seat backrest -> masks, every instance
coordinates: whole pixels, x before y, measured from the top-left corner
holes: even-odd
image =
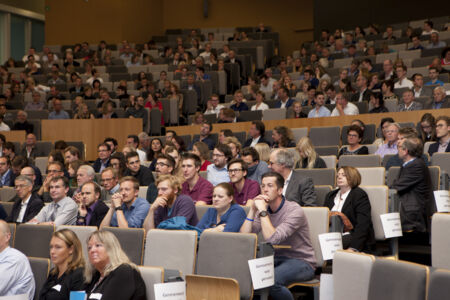
[[[309,177],[313,180],[313,184],[316,185],[329,185],[334,187],[335,185],[335,177],[336,171],[333,167],[333,169],[295,169],[296,171],[302,175],[302,177]]]
[[[142,228],[125,228],[109,227],[105,227],[102,229],[112,232],[116,236],[120,243],[122,248],[132,262],[138,265],[142,264],[143,251],[144,247],[145,230]]]
[[[258,110],[259,111],[241,111],[239,114],[239,118],[240,118],[244,121],[248,121],[261,120],[262,118],[262,111]]]
[[[14,203],[15,202],[0,202],[0,204],[4,209],[7,215],[9,216],[11,214]]]
[[[45,157],[36,157],[35,160],[35,166],[40,170],[42,174],[46,174],[46,170],[48,162],[48,158],[47,156]]]
[[[147,233],[144,256],[144,265],[162,267],[166,269],[171,269],[180,270],[184,276],[188,274],[194,274],[197,245],[197,232],[189,230],[165,230],[153,229]]]
[[[361,253],[353,253],[346,251],[337,251],[334,256],[333,263],[333,284],[334,300],[357,300],[366,299],[368,294],[371,271],[375,260],[374,256]]]
[[[307,137],[308,135],[308,128],[306,127],[302,127],[304,128],[291,128],[291,130],[294,136],[294,140],[298,142],[302,137]]]
[[[273,109],[269,109],[262,111],[262,118],[264,121],[273,120],[282,120],[286,118],[286,108],[271,108]]]
[[[370,155],[344,155],[340,156],[338,164],[339,167],[343,166],[362,167],[380,167],[381,165],[381,157],[378,155],[374,155],[368,154]]]
[[[426,293],[426,286],[428,278],[429,270],[426,266],[404,261],[398,261],[387,259],[377,258],[373,266],[371,273],[371,278],[369,286],[368,300],[377,300],[381,299],[388,300],[421,300],[425,299]]]
[[[49,258],[49,245],[54,229],[53,225],[21,224],[17,226],[14,244],[14,247],[23,253],[27,256],[34,257]]]
[[[196,273],[200,275],[215,276],[222,277],[233,278],[239,282],[241,299],[252,299],[253,290],[250,273],[248,265],[248,260],[256,258],[257,236],[254,234],[232,233],[210,232],[203,232],[200,238],[198,252],[197,269]]]
[[[357,169],[361,175],[361,181],[360,185],[384,185],[385,183],[385,168],[381,167],[372,167],[364,168],[358,167]]]
[[[56,228],[56,230],[67,229],[72,230],[77,236],[81,243],[83,251],[83,252],[86,259],[88,257],[87,244],[88,239],[90,235],[98,229],[96,226],[83,226],[65,225],[61,225]]]
[[[319,235],[324,233],[328,233],[329,229],[329,209],[326,207],[303,207],[304,212],[308,221],[308,225],[310,234],[310,239],[315,253],[316,261],[318,267],[322,267],[324,262],[321,251],[319,239]]]
[[[390,158],[394,157],[397,154],[385,154],[383,157],[382,162],[383,163],[381,163],[383,167],[386,167],[386,165]]]
[[[314,188],[316,195],[317,202],[317,206],[323,206],[325,201],[325,198],[328,193],[332,191],[332,186],[330,185],[315,185]]]
[[[309,136],[314,146],[339,146],[340,144],[340,128],[339,126],[335,126],[333,127],[311,127],[310,129]]]
[[[196,211],[198,219],[201,220],[204,215],[208,209],[214,207],[211,205],[197,205],[199,206],[195,206]]]
[[[432,218],[432,223],[431,248],[432,252],[431,255],[432,262],[432,266],[436,268],[441,268],[450,269],[450,258],[448,254],[448,250],[450,249],[450,237],[448,233],[448,228],[450,228],[450,214],[442,213],[435,213]]]
[[[446,269],[438,269],[433,271],[431,274],[429,283],[428,288],[428,294],[426,299],[431,300],[438,300],[447,298],[450,293],[450,284],[449,286],[450,278],[450,270]]]
[[[0,201],[4,202],[8,202],[12,200],[16,195],[16,192],[14,188],[13,187],[9,187],[3,186],[5,187],[0,188]]]
[[[379,241],[381,240],[385,240],[384,231],[382,226],[381,221],[380,215],[385,214],[389,212],[389,207],[388,203],[389,195],[389,190],[387,186],[359,186],[367,193],[371,206],[371,217],[375,235],[375,239]]]
[[[143,280],[146,286],[146,290],[147,300],[155,300],[154,285],[156,284],[165,282],[164,281],[164,270],[161,268],[157,267],[139,266],[139,270]]]
[[[319,147],[314,147],[316,152],[321,156],[333,155],[338,156],[339,146],[317,146]]]
[[[28,259],[30,263],[31,269],[33,273],[35,282],[35,295],[34,299],[38,299],[39,297],[40,291],[47,279],[50,269],[50,260],[45,258],[28,257]]]
[[[433,154],[431,158],[431,165],[434,166],[439,166],[441,170],[441,171],[445,171],[448,174],[446,175],[450,175],[450,153],[439,153],[437,152]]]
[[[139,188],[139,192],[138,197],[145,199],[146,199],[147,195],[147,193],[148,187],[146,186],[140,186]]]
[[[337,157],[334,155],[327,155],[325,156],[320,156],[324,161],[328,169],[329,168],[334,168],[336,167]]]

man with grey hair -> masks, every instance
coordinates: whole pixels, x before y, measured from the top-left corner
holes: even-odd
[[[398,134],[400,129],[400,125],[397,123],[391,123],[389,125],[384,133],[386,138],[387,143],[385,143],[379,146],[379,147],[375,153],[379,155],[383,158],[386,154],[397,154],[398,152],[397,146],[398,140]]]
[[[424,104],[424,109],[435,109],[446,108],[450,108],[450,102],[448,98],[446,98],[446,92],[444,88],[440,86],[437,86],[433,91],[433,97]]]
[[[408,138],[403,141],[399,147],[398,152],[399,157],[403,162],[398,177],[389,188],[396,189],[399,196],[400,206],[400,213],[402,228],[404,232],[404,239],[408,238],[412,238],[417,241],[418,237],[422,240],[428,241],[427,230],[429,217],[432,215],[434,200],[431,182],[431,177],[428,168],[422,158],[423,150],[423,145],[421,140],[417,138]]]
[[[304,177],[294,170],[293,170],[295,162],[294,155],[292,152],[286,149],[279,149],[272,151],[269,160],[269,168],[273,171],[279,173],[284,179],[283,195],[287,200],[296,202],[302,206],[317,206],[317,201],[312,179],[308,177]]]
[[[142,150],[147,153],[149,152],[151,147],[150,146],[150,139],[149,135],[145,132],[142,132],[138,134],[139,142],[141,150]]]
[[[17,194],[12,210],[6,221],[9,222],[23,223],[27,222],[36,216],[40,211],[44,205],[43,201],[35,194],[32,193],[33,186],[33,182],[31,178],[24,175],[19,175],[15,180],[15,190]]]
[[[9,247],[9,245],[11,234],[9,225],[4,221],[0,219],[0,296],[9,296],[26,294],[28,299],[31,300],[34,298],[35,286],[34,276],[27,258],[23,253],[16,249]]]

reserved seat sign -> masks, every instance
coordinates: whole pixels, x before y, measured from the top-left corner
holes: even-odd
[[[254,290],[256,290],[269,287],[274,285],[274,255],[270,256],[254,259],[248,261],[252,280]]]

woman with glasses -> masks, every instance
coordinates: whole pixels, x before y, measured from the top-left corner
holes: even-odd
[[[367,147],[360,144],[361,141],[363,136],[363,133],[362,128],[356,125],[351,125],[347,130],[347,136],[348,146],[343,146],[340,150],[338,154],[338,158],[342,155],[364,155],[369,154],[368,149]]]

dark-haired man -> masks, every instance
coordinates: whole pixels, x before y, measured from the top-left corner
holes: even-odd
[[[164,154],[159,154],[156,159],[155,170],[156,176],[157,178],[162,175],[171,175],[175,167],[175,161],[170,155]],[[153,203],[156,198],[157,198],[158,194],[157,188],[155,182],[151,182],[148,187],[146,198],[149,203]]]
[[[105,143],[103,143],[98,145],[98,157],[95,162],[94,161],[93,167],[96,173],[100,173],[106,168],[110,166],[110,162],[111,150],[109,145]]]
[[[183,172],[184,182],[182,185],[181,194],[184,194],[190,196],[196,205],[210,205],[212,202],[213,186],[210,182],[199,175],[199,171],[201,166],[201,162],[200,158],[196,155],[191,153],[185,153],[182,157],[181,163],[181,167]]]
[[[82,185],[80,195],[81,193],[81,199],[78,210],[77,221],[77,225],[86,226],[94,226],[98,227],[107,213],[109,208],[104,202],[100,200],[101,194],[101,187],[97,184],[93,182],[87,182]]]
[[[232,185],[234,190],[234,200],[237,204],[244,205],[252,205],[251,200],[260,194],[260,188],[258,182],[247,178],[248,171],[248,165],[241,159],[232,159],[228,164],[228,172],[230,179]]]
[[[199,141],[203,142],[208,145],[209,150],[213,150],[215,143],[213,139],[211,138],[210,133],[212,130],[212,124],[206,121],[204,121],[200,128],[200,134],[195,136],[192,141],[188,148],[188,150],[192,150],[193,145],[197,142]]]
[[[124,175],[127,176],[131,176],[135,177],[138,181],[140,186],[147,186],[152,182],[154,181],[153,175],[149,168],[142,166],[141,165],[138,153],[136,152],[130,152],[125,156],[127,168]]]
[[[264,137],[265,131],[265,126],[263,122],[258,120],[254,120],[256,121],[253,121],[249,130],[249,134],[250,138],[244,143],[243,147],[253,147],[258,143],[265,143],[269,145],[270,147],[270,142],[266,141]]]
[[[254,180],[261,184],[261,179],[262,175],[268,172],[269,170],[267,163],[264,161],[260,161],[259,154],[253,147],[247,147],[242,150],[241,155],[243,161],[248,164],[247,177],[249,179]]]
[[[227,162],[231,159],[232,155],[231,150],[228,145],[223,144],[219,144],[214,148],[212,156],[213,161],[214,162],[207,167],[207,180],[215,186],[223,182],[229,182],[230,180],[227,169]]]

